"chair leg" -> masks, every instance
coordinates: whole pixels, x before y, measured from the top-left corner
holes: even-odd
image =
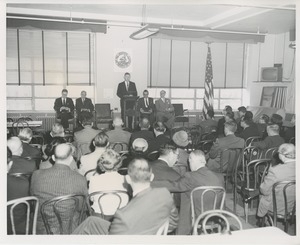
[[[248,223],[248,203],[245,202],[244,205],[245,218],[245,222]]]
[[[235,214],[236,214],[236,210],[237,196],[236,189],[237,188],[233,187],[233,209]]]

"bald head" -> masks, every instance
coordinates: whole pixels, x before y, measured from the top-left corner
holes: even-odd
[[[56,146],[54,153],[55,163],[58,163],[68,165],[72,162],[73,158],[72,156],[73,154],[73,149],[71,145],[66,143],[64,143]]]
[[[203,151],[199,150],[194,150],[196,151],[191,152],[189,156],[189,160],[191,171],[196,171],[200,168],[204,167],[206,163],[205,155]]]
[[[119,117],[115,117],[113,121],[113,125],[116,129],[116,127],[119,128],[117,127],[122,127],[123,123],[123,120]]]
[[[17,156],[21,156],[21,155],[23,151],[22,143],[20,139],[19,138],[14,136],[7,140],[7,147],[11,150],[12,154],[13,155]]]

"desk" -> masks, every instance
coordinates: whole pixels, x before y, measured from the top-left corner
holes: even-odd
[[[31,127],[40,127],[42,125],[42,121],[27,121],[28,126]],[[27,124],[22,124],[21,122],[17,124],[16,122],[15,125],[14,122],[7,122],[7,128],[11,128],[13,127],[13,123],[15,127],[18,125],[19,127],[23,127],[23,125],[27,126],[25,125]]]

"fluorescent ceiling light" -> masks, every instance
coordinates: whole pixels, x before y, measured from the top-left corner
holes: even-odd
[[[145,26],[139,30],[135,32],[130,35],[130,38],[136,40],[140,40],[146,38],[155,34],[159,32],[159,28],[151,27],[148,26],[150,25],[147,25]]]

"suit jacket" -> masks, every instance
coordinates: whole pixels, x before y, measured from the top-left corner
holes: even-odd
[[[218,126],[218,122],[213,119],[208,119],[206,120],[205,120],[201,122],[199,123],[201,124],[199,124],[202,129],[203,129],[203,133],[210,133],[214,127],[216,130]]]
[[[241,129],[243,130],[239,133],[234,134],[238,137],[243,138],[246,142],[246,138],[247,139],[250,137],[256,136],[260,136],[260,134],[258,128],[256,124],[252,123],[250,126],[244,129]]]
[[[171,141],[170,137],[166,136],[165,134],[161,134],[154,138],[154,140],[150,143],[149,148],[149,152],[155,151],[159,151],[160,147],[165,144],[170,142]]]
[[[206,166],[211,170],[216,172],[220,172],[220,165],[221,167],[220,161],[221,153],[224,149],[233,148],[244,148],[245,144],[245,143],[244,139],[237,137],[236,136],[232,134],[222,138],[218,138],[217,140],[212,147],[208,155],[209,159]],[[222,172],[227,170],[227,166],[223,166],[223,170],[221,170]]]
[[[24,158],[19,156],[14,156],[13,154],[12,158],[13,164],[9,172],[10,173],[31,173],[36,170],[36,162],[33,160],[28,160]]]
[[[278,147],[282,144],[286,142],[285,141],[282,137],[278,135],[273,135],[275,136],[268,136],[262,141],[257,142],[253,142],[253,146],[258,147],[260,149],[264,150],[276,147]]]
[[[125,83],[125,81],[124,81],[118,84],[117,92],[117,95],[121,100],[126,96],[130,95],[137,96],[137,91],[135,83],[130,81],[129,84],[128,91],[127,91]]]
[[[152,187],[165,187],[171,192],[181,192],[180,217],[179,216],[178,233],[180,235],[185,235],[190,234],[192,228],[191,219],[191,205],[190,194],[193,189],[197,187],[204,186],[219,186],[224,187],[224,178],[222,174],[213,172],[206,167],[202,167],[196,171],[190,172],[186,172],[181,178],[176,181],[152,181]],[[196,192],[196,195],[194,195],[195,211],[195,218],[203,212],[212,209],[213,195],[205,195],[204,202],[204,210],[201,210],[201,204],[200,192]],[[218,198],[217,208],[221,201],[221,200],[222,199]]]
[[[283,164],[279,164],[273,167],[269,167],[268,173],[265,177],[263,182],[260,187],[261,197],[259,204],[257,215],[262,218],[268,211],[268,210],[273,211],[272,190],[273,185],[277,182],[286,180],[291,181],[295,180],[295,161],[292,162],[290,162]],[[283,189],[283,185],[279,185],[276,189],[276,193],[277,213],[283,215],[285,209],[284,204]],[[287,188],[288,212],[292,211],[293,205],[294,200],[295,202],[295,186]]]
[[[172,104],[171,103],[170,99],[166,98],[165,97],[165,102],[163,102],[161,98],[155,101],[155,103],[156,111],[159,112],[165,112],[163,113],[167,112],[169,113],[171,112],[166,110],[170,108],[171,108],[172,111],[174,111],[174,108]]]
[[[217,135],[220,136],[224,136],[224,129],[225,117],[223,117],[218,120],[217,131]]]
[[[143,113],[140,111],[141,109],[146,112],[148,112],[151,108],[152,110],[152,114],[154,111],[154,107],[155,109],[154,105],[153,98],[148,98],[148,101],[149,105],[147,106],[145,102],[145,98],[143,96],[141,99],[140,97],[138,101],[137,108],[139,113]]]
[[[57,98],[55,101],[54,105],[54,109],[57,113],[58,114],[63,113],[60,110],[60,109],[63,105],[62,102],[62,98],[60,97],[61,98]],[[74,104],[72,99],[67,97],[66,99],[66,103],[65,107],[66,107],[70,108],[70,112],[72,113],[74,109]]]
[[[71,170],[68,166],[60,164],[54,164],[52,168],[46,169],[38,170],[33,173],[31,181],[31,187],[30,189],[31,195],[35,196],[39,199],[40,203],[39,202],[40,207],[46,201],[51,199],[55,197],[72,194],[79,194],[87,196],[88,194],[87,186],[87,182],[85,178],[75,171]],[[37,221],[37,234],[46,234],[46,231],[40,213],[39,213]],[[53,212],[49,213],[46,214],[53,218],[50,221],[50,225],[53,229],[55,234],[58,234],[58,225]],[[73,230],[76,227],[80,211],[79,209],[75,214],[73,221]],[[62,208],[68,208],[68,206]]]
[[[94,106],[91,99],[89,98],[85,98],[84,103],[83,103],[81,98],[77,98],[76,101],[76,109],[77,113],[81,114],[81,109],[89,109],[91,113],[93,110],[94,112]]]
[[[85,127],[81,130],[74,133],[74,144],[78,151],[79,150],[80,150],[80,154],[78,154],[78,157],[87,153],[90,153],[91,151],[90,146],[94,137],[101,131],[93,129],[91,126],[83,126]]]
[[[152,131],[146,130],[141,130],[139,131],[133,132],[131,135],[130,141],[129,144],[131,146],[134,140],[138,138],[141,138],[145,139],[148,143],[148,147],[149,145],[154,139],[154,133]]]
[[[114,217],[109,230],[109,234],[140,235],[154,235],[162,224],[168,219],[170,220],[169,231],[175,228],[177,224],[178,218],[178,212],[174,204],[173,199],[168,190],[164,188],[157,188],[155,189],[149,188],[142,191],[132,198],[128,205],[121,209],[117,210]]]
[[[156,160],[152,162],[150,162],[150,165],[152,169],[152,171],[154,175],[154,180],[166,180],[175,181],[179,179],[180,178],[180,174],[176,172],[173,168],[169,167],[167,163],[163,160],[159,158],[159,159]]]
[[[27,143],[22,142],[23,147],[23,151],[21,156],[24,157],[37,158],[41,158],[41,151],[38,149],[34,147]]]
[[[131,138],[131,133],[122,129],[116,129],[106,132],[106,133],[109,138],[109,142],[112,143],[119,142],[123,142],[129,144],[130,136]]]

